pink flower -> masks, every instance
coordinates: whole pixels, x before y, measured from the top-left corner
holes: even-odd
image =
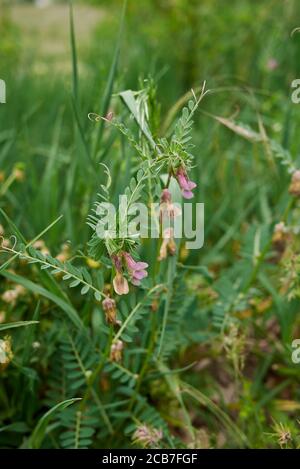
[[[120,257],[116,255],[112,255],[112,260],[115,266],[116,270],[116,275],[113,280],[113,284],[115,292],[119,295],[127,294],[129,292],[129,288],[127,280],[123,275],[122,268],[122,261]]]
[[[163,233],[163,239],[162,244],[160,248],[160,253],[158,259],[160,261],[166,258],[167,258],[168,254],[172,256],[176,253],[176,244],[174,238],[174,231],[172,227],[165,229]]]
[[[162,190],[161,199],[161,203],[171,203],[172,199],[171,198],[171,194],[168,188],[166,188]]]
[[[171,219],[173,219],[179,215],[181,214],[181,212],[180,208],[172,203],[171,193],[170,192],[168,188],[164,188],[161,195],[160,212],[160,217],[162,222],[162,218],[167,217]]]
[[[137,426],[136,430],[132,438],[134,442],[135,442],[146,448],[152,448],[157,446],[159,442],[163,437],[163,433],[161,429],[156,429],[152,427],[145,425],[141,425]]]
[[[177,172],[176,176],[177,180],[182,192],[183,197],[187,199],[189,199],[193,197],[192,189],[194,189],[197,185],[196,183],[190,180],[189,179],[187,174],[184,168],[180,167]]]
[[[140,285],[142,279],[146,277],[147,277],[148,273],[147,274],[146,268],[148,268],[148,264],[144,262],[136,262],[129,253],[125,252],[123,252],[123,256],[124,256],[129,275],[130,275],[130,280],[132,284],[137,286]]]
[[[117,271],[116,275],[113,280],[113,284],[115,292],[119,295],[128,294],[129,290],[129,288],[127,280],[123,275],[122,273]]]
[[[111,258],[114,264],[116,271],[116,275],[113,280],[113,284],[115,292],[120,295],[129,293],[129,288],[127,279],[123,276],[123,258],[125,261],[126,267],[129,275],[131,283],[136,286],[140,285],[143,278],[147,277],[148,274],[146,270],[148,264],[144,262],[136,262],[129,253],[124,251],[117,255],[113,255]]]

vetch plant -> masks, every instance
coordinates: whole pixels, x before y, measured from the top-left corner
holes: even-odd
[[[165,225],[166,213],[170,224],[181,211],[173,205],[169,186],[172,178],[177,180],[183,197],[189,199],[193,197],[192,191],[197,185],[188,178],[188,169],[192,166],[193,156],[190,152],[192,146],[190,134],[193,122],[192,118],[199,104],[207,92],[204,84],[198,99],[192,91],[193,98],[183,110],[181,116],[175,126],[174,132],[170,138],[154,138],[149,127],[149,111],[147,103],[147,90],[143,90],[134,94],[130,91],[119,93],[135,119],[140,131],[140,141],[136,141],[135,137],[127,127],[114,117],[112,113],[105,117],[89,114],[90,119],[98,122],[102,120],[118,129],[127,139],[140,159],[135,176],[132,177],[130,184],[126,189],[120,205],[117,220],[114,210],[110,210],[109,202],[110,198],[109,190],[111,183],[111,174],[106,166],[107,184],[101,186],[100,201],[96,203],[96,208],[89,217],[88,223],[95,232],[90,242],[90,254],[97,262],[103,254],[109,256],[114,272],[113,286],[116,293],[120,295],[127,294],[129,290],[126,274],[132,284],[137,286],[141,285],[141,280],[148,275],[147,270],[148,264],[142,261],[136,261],[133,257],[137,251],[140,242],[141,234],[136,227],[140,225],[140,231],[145,218],[133,217],[137,209],[141,209],[139,202],[144,200],[147,186],[149,200],[145,205],[152,205],[151,215],[153,212],[153,193],[160,193],[157,224],[163,223],[161,252],[158,259],[162,260],[169,254],[174,255],[176,250],[173,227]],[[160,178],[160,174],[168,173],[166,184]],[[138,99],[143,96],[143,107]],[[107,215],[102,217],[104,210],[108,209]],[[104,228],[108,221],[108,229]],[[131,229],[127,229],[128,224]]]

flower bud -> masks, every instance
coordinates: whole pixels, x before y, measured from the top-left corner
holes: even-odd
[[[158,259],[160,261],[166,258],[168,254],[172,256],[176,253],[176,244],[174,238],[174,232],[173,228],[169,228],[163,231],[163,239],[162,244],[160,249],[160,253]]]
[[[121,272],[117,272],[116,275],[113,280],[113,284],[115,292],[119,295],[128,294],[129,290],[129,288],[127,280],[123,275]]]
[[[300,170],[296,170],[293,174],[289,188],[289,192],[290,194],[296,196],[294,197],[299,197],[300,195]]]
[[[158,443],[163,437],[163,435],[162,430],[157,430],[159,429],[152,428],[146,425],[141,425],[139,426],[138,426],[132,438],[134,442],[135,443],[140,445],[146,448],[147,447],[152,447],[150,448],[156,447]]]
[[[122,356],[124,345],[124,344],[121,340],[117,340],[119,341],[112,343],[110,353],[110,360],[114,362],[119,362],[122,360]]]
[[[116,313],[117,312],[116,307],[116,303],[114,299],[107,297],[102,301],[102,306],[104,311],[106,320],[108,324],[116,325]]]

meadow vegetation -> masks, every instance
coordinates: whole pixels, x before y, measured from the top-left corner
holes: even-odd
[[[300,33],[293,33],[300,10],[298,0],[233,0],[225,3],[218,0],[185,0],[95,1],[50,6],[54,20],[44,25],[39,7],[3,1],[0,7],[0,76],[7,84],[7,104],[0,104],[0,447],[7,448],[295,448],[300,446],[300,366],[291,343],[300,337],[300,256],[299,252],[300,176],[300,108],[291,101],[291,82],[300,76]],[[178,188],[194,202],[205,203],[204,247],[196,250],[186,250],[185,240],[155,239],[104,241],[95,237],[93,205],[103,198],[117,204],[119,194],[127,193],[132,201],[171,203]],[[34,41],[21,16],[30,7],[35,23]],[[64,26],[55,17],[55,9],[68,12]],[[52,37],[61,35],[60,49],[51,48]]]

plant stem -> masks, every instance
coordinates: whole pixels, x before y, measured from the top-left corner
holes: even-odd
[[[167,322],[169,309],[172,295],[173,291],[173,282],[176,270],[176,264],[177,256],[173,256],[175,257],[170,258],[168,262],[167,285],[167,292],[164,310],[162,328],[160,340],[159,344],[156,358],[158,359],[160,356],[162,349],[164,338]]]

